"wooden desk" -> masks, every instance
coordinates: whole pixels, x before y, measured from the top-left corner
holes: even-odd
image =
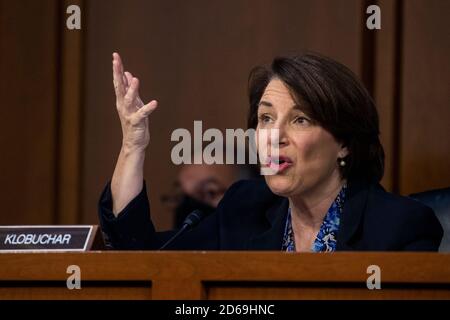
[[[69,253],[10,253],[0,254],[0,299],[450,299],[450,254],[426,253],[342,253],[322,254],[310,253],[298,254],[274,252],[153,252],[120,252],[108,251],[103,252]],[[69,290],[66,286],[68,265],[78,265],[81,269],[81,290]],[[378,265],[381,269],[381,290],[369,290],[366,285],[368,265]]]

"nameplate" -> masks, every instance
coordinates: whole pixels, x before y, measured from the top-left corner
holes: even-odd
[[[92,249],[94,241],[98,243],[98,226],[74,225],[69,226],[0,226],[0,252],[24,252],[47,251],[86,251]]]

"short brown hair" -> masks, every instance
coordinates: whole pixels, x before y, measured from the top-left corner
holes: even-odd
[[[376,182],[380,181],[384,173],[384,151],[379,139],[379,117],[373,100],[370,95],[354,74],[345,66],[329,58],[316,54],[310,53],[291,57],[276,57],[269,67],[261,66],[254,68],[251,72],[249,78],[249,98],[250,108],[248,116],[248,128],[256,128],[258,107],[261,98],[267,86],[272,79],[280,79],[290,90],[297,103],[301,106],[306,115],[333,135],[337,141],[344,144],[349,149],[349,154],[345,157],[346,165],[340,168],[341,176],[346,179],[358,178]]]

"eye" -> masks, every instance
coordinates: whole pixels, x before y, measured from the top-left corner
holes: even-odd
[[[270,116],[271,115],[266,114],[262,114],[258,116],[258,121],[261,123],[267,123],[271,121],[272,120]]]
[[[305,124],[309,124],[310,122],[311,121],[307,118],[302,116],[300,116],[296,118],[294,122],[300,124],[304,125]]]

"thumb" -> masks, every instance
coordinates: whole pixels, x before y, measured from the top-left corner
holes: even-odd
[[[140,115],[140,117],[145,118],[149,116],[157,107],[158,106],[158,102],[156,100],[152,100],[152,101],[145,105],[141,107],[138,111],[138,112]]]

